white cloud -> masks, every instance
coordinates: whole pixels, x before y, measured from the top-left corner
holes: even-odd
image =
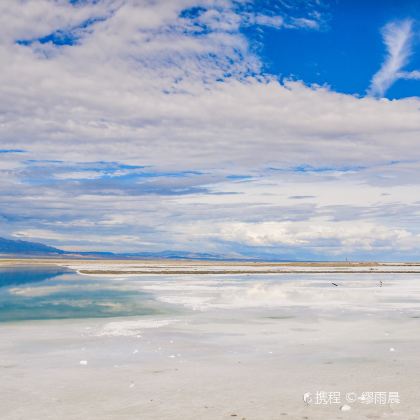
[[[59,179],[65,180],[68,179],[96,179],[101,177],[102,173],[98,171],[75,171],[73,172],[68,172],[53,174],[54,178]]]
[[[76,10],[65,1],[15,2],[0,17],[4,41],[0,46],[0,59],[4,64],[0,78],[0,148],[25,149],[25,153],[0,157],[1,194],[0,224],[1,234],[45,241],[61,247],[122,251],[174,249],[227,252],[221,241],[236,241],[240,244],[281,244],[331,250],[326,241],[351,249],[416,245],[419,185],[416,176],[420,150],[419,99],[392,101],[338,94],[322,87],[309,87],[301,82],[284,82],[260,74],[261,62],[240,29],[243,24],[282,26],[294,22],[306,27],[314,24],[278,13],[243,16],[229,0],[203,1],[184,0],[81,2]],[[52,44],[16,45],[12,40],[38,38],[59,29],[75,28],[87,19],[105,18],[79,31],[77,44],[60,48]],[[117,169],[103,183],[104,165],[96,162],[116,162]],[[205,10],[191,17],[180,13],[186,8],[202,5]],[[175,172],[198,171],[198,175],[169,176]],[[247,182],[227,175],[251,175]],[[143,165],[152,173],[139,179]],[[306,196],[298,201],[289,197]],[[362,217],[360,229],[354,227]]]
[[[20,239],[43,240],[50,240],[66,242],[68,244],[77,244],[80,239],[74,238],[74,234],[70,233],[60,233],[43,229],[28,229],[26,230],[16,232],[13,236]],[[102,236],[88,235],[90,237],[82,238],[84,242],[90,242],[97,246],[103,241],[116,242],[123,243],[126,247],[127,244],[136,245],[148,245],[148,243],[144,243],[138,236],[122,235],[111,235],[107,236],[101,235]],[[66,248],[74,249],[75,248],[67,247]]]
[[[403,79],[410,80],[420,80],[420,71],[416,70],[412,71],[408,71],[400,72],[398,73],[398,77]]]
[[[387,56],[380,69],[373,77],[369,91],[371,95],[382,97],[386,92],[399,77],[401,74],[401,70],[407,63],[411,53],[413,33],[413,23],[410,19],[401,21],[388,23],[382,30],[383,41],[387,49]]]
[[[294,28],[318,29],[319,29],[320,25],[319,21],[315,19],[303,18],[293,18],[289,24],[288,26]]]
[[[45,36],[57,30],[68,30],[78,26],[89,19],[100,18],[108,15],[113,9],[113,4],[119,4],[110,0],[98,2],[87,2],[79,6],[73,6],[68,0],[58,0],[54,1],[44,0],[16,0],[12,2],[6,1],[0,2],[0,14],[1,18],[0,35],[0,43],[12,43],[16,40],[23,39],[31,39]]]
[[[284,24],[284,19],[280,16],[272,16],[260,14],[258,14],[249,19],[251,20],[250,21],[256,24],[266,26],[277,28],[281,28]]]
[[[334,222],[315,218],[305,221],[283,222],[233,223],[224,224],[216,236],[227,240],[257,246],[265,246],[286,245],[295,247],[300,246],[309,246],[313,248],[329,248],[329,253],[341,253],[358,248],[364,250],[370,250],[374,247],[398,247],[406,249],[420,244],[420,236],[414,236],[406,230],[389,228],[375,223],[359,220],[357,224],[352,221],[346,221]]]

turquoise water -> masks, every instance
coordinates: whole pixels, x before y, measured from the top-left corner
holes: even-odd
[[[0,268],[0,322],[31,320],[119,317],[151,315],[178,315],[210,310],[246,310],[250,308],[272,312],[275,317],[312,311],[316,315],[319,311],[341,307],[355,307],[359,311],[399,309],[401,305],[410,306],[413,317],[420,313],[420,285],[417,274],[323,274],[237,275],[214,274],[206,276],[194,275],[88,276],[63,268],[51,266]],[[332,282],[338,283],[339,287],[332,286]],[[380,288],[379,280],[384,282]]]
[[[0,322],[28,320],[88,318],[160,314],[162,308],[157,308],[152,298],[147,293],[136,290],[124,290],[120,281],[109,279],[82,276],[74,272],[58,267],[28,267],[20,267],[0,268]]]

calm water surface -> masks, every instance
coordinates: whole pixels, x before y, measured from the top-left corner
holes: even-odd
[[[147,293],[137,290],[125,289],[123,281],[105,278],[82,276],[65,268],[46,266],[42,267],[26,266],[22,267],[0,267],[0,322],[26,320],[60,319],[75,318],[107,317],[141,315],[149,315],[161,312]]]
[[[402,308],[413,317],[420,317],[420,280],[418,274],[316,274],[246,275],[192,275],[86,276],[67,269],[53,266],[23,266],[19,267],[0,268],[0,322],[32,320],[117,317],[152,315],[175,315],[187,312],[193,314],[211,310],[218,314],[222,310],[236,309],[245,311],[251,309],[272,311],[276,317],[301,315],[309,311],[316,315],[329,310],[333,311],[347,309],[357,313],[384,311],[398,311]],[[383,288],[378,282],[383,280]]]

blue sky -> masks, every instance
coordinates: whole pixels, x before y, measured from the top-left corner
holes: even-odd
[[[420,258],[419,198],[420,124],[420,1],[355,1],[287,0],[271,1],[211,0],[103,0],[97,1],[31,0],[0,3],[0,58],[4,64],[0,80],[0,236],[38,241],[66,249],[126,252],[184,250],[236,257],[325,260],[330,259],[412,260]]]
[[[263,58],[265,71],[283,77],[292,77],[310,84],[313,83],[330,86],[334,91],[365,96],[373,76],[379,69],[386,53],[381,29],[391,22],[412,21],[412,47],[406,70],[414,70],[420,68],[419,40],[418,29],[420,14],[420,3],[416,1],[405,1],[399,2],[390,0],[378,1],[359,1],[343,0],[327,2],[323,10],[325,14],[321,30],[309,31],[297,31],[293,29],[280,30],[271,27],[259,28],[250,28],[249,35],[256,42]],[[410,96],[418,96],[420,92],[420,85],[417,81],[400,79],[385,93],[387,98],[400,98]]]

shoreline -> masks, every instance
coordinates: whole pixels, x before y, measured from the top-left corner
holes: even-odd
[[[234,270],[224,270],[212,271],[194,270],[190,271],[182,270],[146,271],[123,271],[101,270],[78,270],[78,273],[85,275],[195,275],[218,274],[246,275],[249,274],[255,275],[262,274],[420,274],[420,270],[416,271],[412,270],[407,271],[401,270],[395,270],[389,271],[381,270],[356,270],[352,271],[348,270],[330,270],[326,271],[308,270],[282,270],[276,271],[264,270],[256,271]]]
[[[177,260],[111,260],[93,259],[89,260],[33,258],[29,259],[8,258],[0,259],[0,267],[23,267],[32,266],[36,267],[57,266],[73,270],[82,275],[91,276],[113,276],[172,275],[246,275],[317,274],[323,275],[330,274],[420,274],[420,262],[397,263],[393,262],[262,262],[240,261],[231,262],[225,261]]]

